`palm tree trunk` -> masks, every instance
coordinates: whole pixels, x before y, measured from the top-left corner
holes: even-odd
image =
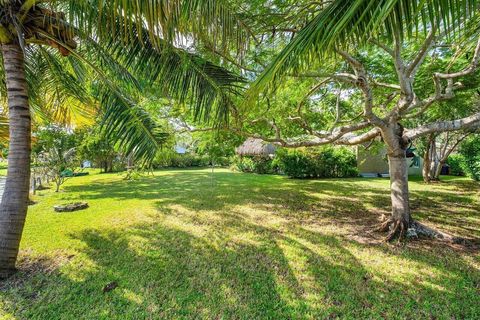
[[[1,44],[6,80],[9,114],[9,128],[10,136],[8,162],[8,171],[5,188],[0,207],[0,278],[5,278],[11,275],[14,271],[28,206],[30,173],[31,126],[31,122],[26,81],[24,67],[24,52],[18,44]]]

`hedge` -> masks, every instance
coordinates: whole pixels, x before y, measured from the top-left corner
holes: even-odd
[[[277,152],[277,156],[275,160],[274,166],[278,167],[280,171],[293,178],[341,178],[358,176],[357,162],[355,153],[346,148],[322,147],[324,148],[317,148],[290,150],[281,149]]]
[[[277,173],[284,174],[292,178],[336,178],[353,177],[358,176],[357,163],[355,153],[346,148],[325,147],[321,148],[289,149],[281,149],[277,150],[275,158],[273,160],[268,157],[236,157],[233,163],[233,168],[238,171],[263,174],[268,173]]]

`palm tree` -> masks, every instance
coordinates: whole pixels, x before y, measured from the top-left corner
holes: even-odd
[[[399,103],[404,103],[398,110],[406,110],[417,98],[412,90],[416,69],[408,70],[402,62],[401,48],[404,38],[414,38],[418,35],[426,36],[425,44],[429,45],[438,33],[452,37],[462,34],[463,39],[470,40],[468,48],[477,44],[478,36],[478,2],[474,0],[335,0],[323,5],[319,11],[296,35],[257,79],[250,90],[250,97],[257,96],[260,92],[274,88],[276,82],[294,72],[307,69],[310,64],[323,60],[340,58],[347,61],[354,71],[355,84],[364,92],[366,103],[372,104],[371,92],[365,92],[363,65],[347,53],[351,49],[373,42],[378,43],[380,38],[385,44],[382,48],[390,52],[396,61],[397,73],[405,75],[400,86]],[[411,139],[400,123],[402,116],[392,111],[390,117],[380,119],[373,114],[370,107],[365,107],[364,126],[357,129],[364,134],[359,136],[356,143],[365,142],[381,135],[388,149],[391,183],[392,216],[381,228],[385,230],[391,229],[388,239],[398,236],[404,236],[408,228],[421,226],[412,220],[410,213],[406,155],[406,150]],[[465,72],[452,75],[447,74],[437,79],[440,89],[442,80],[453,82],[453,78],[471,73],[478,65],[478,56],[480,52],[480,42],[478,42],[472,64]],[[462,126],[444,126],[445,130],[456,129],[478,122],[479,114],[461,120]],[[414,61],[407,67],[420,65],[429,49],[428,45],[420,52],[418,61]],[[443,129],[433,122],[430,126],[416,136]],[[342,131],[337,140],[319,139],[311,145],[324,143],[339,142],[339,138],[346,134]],[[374,127],[371,131],[361,131],[367,129]],[[390,44],[394,46],[394,51],[390,49]],[[349,130],[353,128],[342,128],[340,130]]]
[[[72,0],[0,0],[0,44],[1,56],[0,79],[4,85],[1,92],[8,102],[9,142],[8,171],[5,190],[0,207],[0,278],[9,277],[14,271],[27,210],[29,190],[32,111],[52,108],[61,113],[66,111],[60,107],[75,101],[81,108],[95,106],[102,109],[104,131],[117,136],[126,152],[140,159],[147,159],[153,156],[163,136],[156,125],[137,104],[144,89],[189,105],[198,119],[226,119],[232,104],[229,96],[237,92],[242,79],[186,49],[204,39],[216,39],[220,50],[228,50],[230,42],[241,43],[246,35],[239,26],[237,18],[222,1],[206,0],[193,1],[183,0],[161,1],[140,0],[134,1]]]

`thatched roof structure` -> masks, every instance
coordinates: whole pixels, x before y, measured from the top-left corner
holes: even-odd
[[[236,154],[243,156],[269,156],[274,155],[276,150],[276,146],[272,144],[259,139],[252,138],[248,138],[243,144],[236,149]]]

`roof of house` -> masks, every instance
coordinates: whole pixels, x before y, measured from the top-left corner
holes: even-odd
[[[236,154],[244,156],[266,156],[275,154],[276,146],[272,144],[259,139],[252,138],[248,138],[243,144],[236,149]]]

